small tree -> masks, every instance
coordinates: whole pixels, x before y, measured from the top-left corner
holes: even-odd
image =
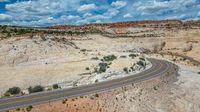
[[[44,89],[45,88],[39,85],[38,85],[34,87],[29,86],[31,87],[28,88],[29,93],[42,92]]]
[[[128,73],[128,68],[126,67],[122,69],[127,73]]]
[[[14,95],[19,94],[21,91],[22,90],[18,87],[11,87],[13,88],[8,88],[10,89],[6,92],[11,94]]]
[[[59,88],[58,84],[53,84],[53,89],[58,89]]]
[[[90,70],[89,67],[84,68],[87,70]]]
[[[146,66],[146,64],[142,61],[138,61],[137,64],[138,65],[143,67],[144,69]]]
[[[7,37],[11,37],[11,33],[9,32],[7,32]]]

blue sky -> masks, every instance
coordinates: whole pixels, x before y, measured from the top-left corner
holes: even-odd
[[[76,25],[92,23],[102,23],[124,21],[129,21],[152,20],[164,20],[169,19],[192,20],[198,20],[200,17],[200,0],[0,0],[0,24],[5,24],[27,26],[42,26],[63,25],[67,24],[72,25]]]

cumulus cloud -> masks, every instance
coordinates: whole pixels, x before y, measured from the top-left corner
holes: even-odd
[[[12,18],[12,16],[5,14],[0,14],[0,22],[6,21],[10,21]]]
[[[9,0],[0,0],[0,2],[9,2]]]
[[[112,0],[111,3],[106,0],[102,0],[101,2],[96,2],[96,0],[19,0],[16,2],[11,2],[7,3],[10,0],[0,0],[0,2],[5,2],[6,4],[5,7],[0,7],[1,12],[0,15],[0,24],[7,23],[16,25],[37,26],[44,26],[62,24],[80,24],[91,23],[120,21],[129,20],[166,19],[176,19],[187,20],[196,19],[200,18],[200,0]]]
[[[149,1],[145,3],[138,2],[132,5],[136,6],[137,11],[140,11],[142,15],[160,14],[165,13],[163,12],[175,11],[173,12],[183,11],[188,9],[188,7],[193,7],[198,5],[198,1],[196,0],[177,0],[163,1],[159,1],[153,0],[155,1]]]
[[[133,16],[129,13],[126,14],[122,17],[127,18],[131,18]]]
[[[126,6],[127,4],[127,2],[123,1],[115,1],[117,2],[113,2],[112,1],[111,6],[118,8],[118,9]]]
[[[90,13],[86,13],[82,16],[84,17],[88,17],[93,15]]]
[[[66,16],[65,15],[61,16],[61,19],[66,20],[75,20],[80,19],[80,16],[74,15],[70,15]]]
[[[85,4],[81,6],[79,7],[81,8],[78,8],[79,13],[80,12],[85,11],[89,11],[97,8],[98,7],[94,4]]]

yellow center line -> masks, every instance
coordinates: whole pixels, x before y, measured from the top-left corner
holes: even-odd
[[[46,98],[50,97],[55,96],[65,95],[67,93],[56,93],[58,94],[54,94],[45,96],[41,96],[33,98],[21,100],[19,98],[19,101],[8,102],[6,103],[0,104],[0,106],[11,105],[17,103],[25,102],[33,100],[41,99],[42,98]],[[154,71],[147,73],[145,76],[156,72],[160,70],[161,67],[162,69],[163,64],[162,63],[158,64],[161,66],[157,67],[159,68]],[[124,80],[114,83],[114,85],[115,84],[129,80],[131,79],[126,79],[128,80]],[[83,91],[82,90],[81,88],[80,90],[72,91],[73,92]],[[136,78],[143,77],[144,77],[144,75],[140,76],[139,76]],[[83,90],[91,89],[93,88],[86,88]],[[113,84],[113,83],[111,84],[112,86]],[[108,84],[107,86],[109,86]]]

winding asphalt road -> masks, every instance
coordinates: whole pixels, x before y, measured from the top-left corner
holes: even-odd
[[[101,82],[89,85],[81,86],[67,89],[51,91],[44,92],[38,93],[22,96],[8,98],[4,99],[0,99],[0,111],[4,111],[21,107],[23,107],[31,105],[36,105],[49,102],[50,101],[60,100],[62,99],[76,97],[90,94],[100,92],[105,91],[119,87],[120,87],[131,84],[157,77],[164,75],[168,72],[172,71],[174,70],[174,66],[172,63],[162,60],[153,59],[149,58],[148,60],[152,63],[152,67],[151,68],[147,70],[134,75],[129,76],[112,80]]]

